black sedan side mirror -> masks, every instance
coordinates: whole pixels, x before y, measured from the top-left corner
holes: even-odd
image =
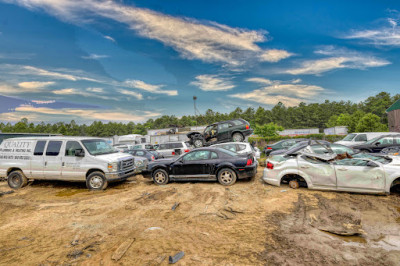
[[[76,149],[75,152],[75,156],[78,157],[84,157],[85,155],[85,153],[83,149]]]
[[[375,146],[378,146],[382,143],[378,142],[377,142],[376,141]]]

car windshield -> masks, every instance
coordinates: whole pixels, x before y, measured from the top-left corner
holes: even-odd
[[[377,137],[376,137],[364,143],[367,144],[371,144],[381,138],[381,136]]]
[[[115,153],[119,152],[104,140],[98,139],[90,139],[88,140],[82,140],[82,142],[85,147],[91,155],[99,155],[106,154]]]
[[[349,134],[344,138],[343,137],[342,141],[349,141],[353,140],[356,136],[356,134]]]

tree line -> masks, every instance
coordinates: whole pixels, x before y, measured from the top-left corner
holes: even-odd
[[[184,127],[211,124],[215,122],[239,118],[245,119],[250,122],[252,128],[256,129],[262,127],[267,131],[265,125],[270,124],[271,127],[278,128],[294,129],[299,128],[323,128],[343,125],[348,127],[350,132],[381,131],[386,131],[388,122],[386,111],[387,108],[400,98],[400,94],[392,95],[386,92],[382,92],[359,103],[354,103],[350,101],[332,101],[326,100],[322,103],[301,103],[297,106],[287,107],[283,104],[279,103],[269,110],[262,107],[254,108],[250,107],[244,110],[238,107],[233,111],[229,113],[223,113],[215,112],[209,108],[203,115],[193,116],[190,115],[179,118],[173,115],[165,115],[155,119],[150,119],[143,123],[122,123],[112,122],[104,123],[100,121],[94,121],[91,125],[79,124],[73,120],[69,123],[60,122],[56,123],[47,123],[43,122],[36,124],[29,122],[25,117],[15,124],[0,122],[0,129],[2,132],[29,133],[50,133],[77,136],[90,136],[109,137],[115,135],[138,134],[146,135],[148,129],[156,129],[172,127]]]

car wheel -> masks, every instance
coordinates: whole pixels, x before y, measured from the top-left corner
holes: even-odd
[[[296,180],[291,180],[289,183],[289,187],[293,188],[291,189],[295,189],[299,188],[299,182]]]
[[[234,142],[243,142],[244,138],[242,134],[237,132],[238,133],[234,133],[232,136],[233,143]]]
[[[28,181],[28,180],[22,171],[18,170],[10,173],[7,178],[8,184],[12,189],[18,189],[23,187],[27,185]]]
[[[164,185],[168,183],[169,182],[169,178],[168,174],[165,170],[161,169],[157,169],[153,174],[153,180],[155,184],[160,185]]]
[[[203,147],[204,143],[204,140],[199,138],[197,139],[195,139],[193,143],[196,148],[198,148]]]
[[[236,174],[233,170],[228,168],[224,168],[218,172],[218,182],[223,185],[225,186],[229,186],[234,184],[236,182],[237,178]]]
[[[101,172],[93,172],[87,177],[86,184],[88,189],[91,190],[102,190],[106,189],[108,185],[108,181],[106,180],[105,175]]]

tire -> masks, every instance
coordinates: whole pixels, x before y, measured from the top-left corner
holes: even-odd
[[[298,180],[292,180],[290,181],[289,182],[289,187],[291,187],[293,189],[297,189],[299,188],[299,184]]]
[[[27,177],[26,177],[22,171],[18,170],[10,172],[7,178],[8,184],[12,189],[19,189],[27,185],[28,181]]]
[[[204,146],[204,139],[200,138],[196,138],[193,140],[193,144],[195,148],[200,148]]]
[[[236,182],[237,178],[236,174],[232,169],[226,168],[222,168],[218,173],[218,182],[223,185],[225,186],[229,186],[234,184]]]
[[[167,172],[165,170],[161,169],[157,169],[152,175],[154,183],[158,185],[164,185],[168,183],[169,181],[169,176]]]
[[[100,172],[99,170],[88,175],[87,179],[86,180],[86,185],[89,190],[104,190],[107,188],[108,184],[108,182],[105,177],[104,173]]]
[[[232,141],[235,142],[242,142],[244,141],[244,137],[241,133],[237,132],[233,134],[232,137]]]

